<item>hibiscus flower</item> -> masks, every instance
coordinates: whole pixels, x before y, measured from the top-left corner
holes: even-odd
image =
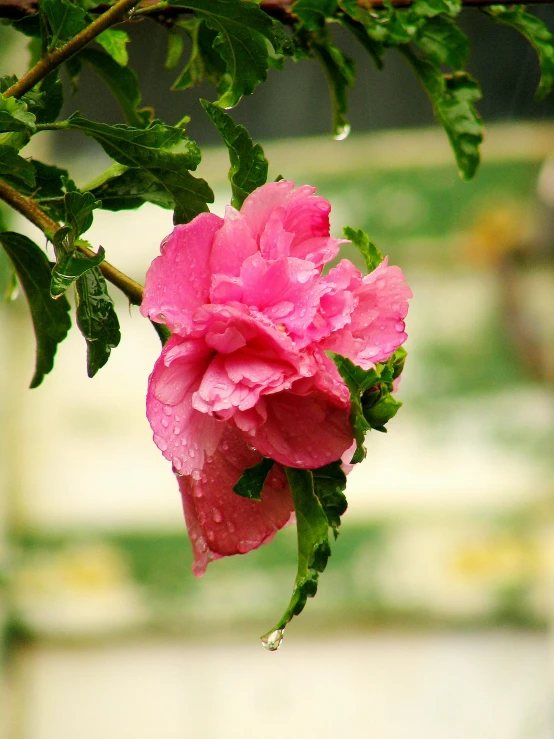
[[[147,415],[154,433],[154,440],[177,474],[194,556],[193,573],[201,575],[210,561],[225,555],[247,552],[269,541],[294,515],[293,503],[282,465],[313,470],[342,458],[353,445],[349,392],[327,351],[338,353],[366,370],[387,359],[407,339],[403,324],[411,294],[400,269],[384,262],[365,277],[346,259],[323,275],[322,267],[337,256],[342,241],[329,236],[330,204],[310,187],[283,180],[262,186],[246,198],[240,212],[228,205],[224,218],[205,212],[186,225],[178,225],[162,243],[161,252],[148,270],[141,312],[144,316],[166,325],[172,333],[150,375],[147,397]],[[237,496],[232,489],[245,469],[261,461],[264,456],[277,461],[265,482],[261,503]]]

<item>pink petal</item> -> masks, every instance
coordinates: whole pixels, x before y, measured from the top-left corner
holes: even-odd
[[[241,208],[240,214],[244,217],[250,228],[252,235],[259,241],[270,218],[274,210],[283,206],[285,200],[294,187],[294,183],[286,180],[279,180],[281,181],[268,183],[254,190],[245,200]]]
[[[257,242],[249,224],[242,212],[238,212],[230,206],[226,207],[224,224],[215,237],[210,259],[210,268],[213,275],[222,274],[232,277],[239,275],[242,263],[250,256],[258,251]]]
[[[211,277],[209,261],[214,236],[223,224],[223,220],[212,213],[202,213],[187,224],[178,225],[162,244],[162,253],[152,263],[147,273],[143,301],[140,309],[143,316],[160,323],[165,323],[172,333],[186,334],[188,329],[193,311],[208,300]]]
[[[386,258],[373,272],[363,278],[361,285],[353,291],[358,304],[352,313],[350,324],[332,334],[321,343],[324,348],[345,356],[364,369],[370,369],[378,362],[385,361],[406,339],[404,319],[408,310],[408,300],[412,295],[410,288],[406,285],[404,276],[399,267],[389,267]]]
[[[192,474],[202,469],[205,455],[214,453],[224,425],[211,416],[199,412],[192,407],[192,396],[199,386],[204,372],[210,361],[213,354],[203,341],[195,339],[184,340],[175,334],[169,339],[155,365],[149,380],[147,396],[147,416],[154,433],[154,441],[168,460],[172,461],[174,468],[184,474]]]
[[[198,576],[202,575],[210,561],[224,556],[247,552],[271,541],[277,531],[290,522],[294,509],[291,494],[282,468],[275,465],[269,474],[263,491],[261,502],[245,499],[234,493],[232,489],[245,469],[261,461],[261,456],[248,447],[239,432],[227,423],[219,444],[212,457],[207,460],[202,476],[197,480],[186,476],[177,477],[183,501],[185,516],[194,556],[193,573]]]
[[[252,444],[262,455],[270,457],[287,466],[314,469],[338,460],[352,443],[353,433],[349,418],[350,414],[350,401],[345,397],[339,398],[335,395],[317,388],[314,378],[307,378],[296,382],[290,390],[271,395],[266,395],[261,399],[267,419],[248,437]]]

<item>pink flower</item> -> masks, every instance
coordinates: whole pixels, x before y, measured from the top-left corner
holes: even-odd
[[[411,293],[399,268],[382,264],[366,278],[346,259],[322,276],[322,267],[337,255],[341,241],[329,236],[329,203],[307,186],[294,189],[294,183],[283,180],[260,187],[246,199],[240,212],[229,206],[223,219],[213,214],[201,214],[188,224],[180,225],[162,242],[161,253],[148,270],[141,312],[144,316],[167,325],[172,333],[150,377],[147,398],[147,415],[154,432],[154,441],[176,470],[195,557],[194,572],[201,575],[210,560],[229,554],[246,552],[266,542],[290,519],[294,508],[281,465],[314,469],[339,459],[352,445],[349,391],[326,351],[336,352],[367,369],[388,358],[405,340],[404,321]],[[261,503],[238,497],[232,490],[245,468],[256,464],[264,455],[277,461],[265,484]]]

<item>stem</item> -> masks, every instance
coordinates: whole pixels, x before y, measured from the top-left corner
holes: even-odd
[[[51,72],[93,40],[103,31],[122,20],[124,15],[136,5],[141,0],[119,0],[109,9],[59,49],[47,54],[23,77],[11,87],[4,92],[4,97],[20,97],[31,89]]]
[[[24,196],[0,179],[0,199],[7,203],[35,225],[52,241],[55,233],[60,228],[59,224],[44,213],[31,198]],[[132,305],[140,305],[142,301],[143,289],[141,285],[104,260],[98,267],[107,280],[120,289],[127,297]],[[92,250],[77,241],[76,248],[83,254],[90,257],[95,255]]]

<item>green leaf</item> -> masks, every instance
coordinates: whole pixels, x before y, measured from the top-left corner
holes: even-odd
[[[28,110],[28,106],[25,102],[12,97],[6,98],[0,95],[0,133],[23,132],[29,135],[35,132],[36,128],[36,122],[35,115]]]
[[[200,160],[200,153],[195,143],[187,139],[181,127],[173,127],[158,123],[154,123],[146,129],[138,129],[119,124],[114,126],[92,122],[75,113],[67,121],[68,127],[78,130],[95,139],[111,158],[125,166],[145,170],[171,195],[175,203],[174,223],[187,222],[200,213],[208,210],[207,203],[213,201],[213,193],[204,180],[194,178],[188,170],[195,169]],[[174,151],[178,146],[180,151]]]
[[[265,81],[269,64],[269,55],[266,42],[271,44],[276,53],[292,54],[292,46],[281,26],[262,11],[257,3],[249,0],[176,0],[171,4],[193,9],[197,17],[205,22],[208,27],[217,32],[213,46],[225,64],[225,74],[221,76],[218,86],[219,99],[216,103],[224,108],[234,107],[243,95],[250,95],[259,83]]]
[[[61,46],[72,38],[85,28],[88,22],[87,15],[82,8],[69,0],[41,0],[39,8],[46,18],[47,18],[51,33],[51,37],[48,50],[52,50]]]
[[[181,57],[184,50],[184,39],[180,34],[174,31],[170,30],[168,37],[168,46],[166,58],[164,66],[168,71],[175,69]]]
[[[228,174],[232,189],[232,205],[239,210],[246,197],[255,189],[266,183],[268,170],[268,162],[260,145],[254,144],[246,128],[234,122],[230,115],[211,103],[201,99],[202,106],[218,130],[229,152],[231,166]]]
[[[454,17],[459,14],[462,8],[462,4],[461,0],[415,0],[410,9],[413,14],[424,17],[432,18],[437,16],[444,13],[443,18],[447,16]]]
[[[225,74],[225,64],[215,49],[214,44],[218,34],[199,19],[194,18],[187,21],[179,20],[177,24],[189,34],[192,48],[189,59],[179,76],[172,86],[172,90],[183,90],[199,84],[205,79],[217,86]]]
[[[102,202],[102,209],[112,211],[135,209],[147,202],[153,203],[160,207],[174,209],[174,200],[166,188],[152,175],[148,171],[135,168],[130,168],[115,164],[93,182],[88,185],[88,189]]]
[[[365,434],[372,428],[365,417],[361,399],[363,393],[374,386],[379,379],[380,373],[377,369],[366,371],[354,364],[348,359],[339,355],[331,355],[341,376],[349,388],[351,400],[351,422],[356,443],[356,450],[350,463],[357,463],[363,460],[367,454],[364,445]]]
[[[457,72],[452,75],[443,75],[440,69],[428,60],[418,57],[408,46],[399,49],[409,61],[431,100],[436,118],[445,130],[454,152],[460,175],[465,180],[470,179],[475,173],[480,161],[479,147],[483,139],[483,127],[479,116],[473,106],[482,96],[477,82],[469,75],[463,72]]]
[[[15,150],[11,146],[0,145],[0,175],[6,176],[7,175],[11,178],[18,180],[31,187],[35,187],[35,171],[32,162],[19,156]]]
[[[101,206],[101,202],[96,199],[92,193],[88,192],[76,192],[67,192],[64,198],[66,213],[65,220],[65,224],[71,228],[74,241],[91,227],[93,220],[93,210]]]
[[[512,6],[494,5],[482,10],[490,17],[499,23],[512,27],[526,38],[536,51],[541,69],[541,77],[536,93],[536,99],[541,100],[549,93],[554,82],[554,48],[552,42],[553,37],[545,24],[538,17],[526,12],[525,6]]]
[[[38,87],[42,99],[35,105],[29,104],[29,110],[35,114],[37,123],[41,124],[53,122],[57,119],[61,111],[64,101],[63,84],[58,78],[58,74],[59,70],[56,69],[44,78]],[[22,99],[27,99],[27,95]]]
[[[327,79],[330,91],[333,114],[333,134],[336,139],[341,140],[345,138],[351,130],[346,116],[348,105],[348,88],[354,84],[355,75],[354,62],[335,46],[328,42],[322,43],[314,42],[311,47],[321,64]]]
[[[51,276],[50,265],[46,256],[33,242],[23,235],[11,232],[0,232],[0,241],[12,262],[29,305],[36,338],[36,365],[30,388],[40,385],[45,375],[51,371],[58,344],[65,338],[70,327],[70,319],[68,313],[70,306],[65,297],[53,301],[49,293]]]
[[[361,229],[355,230],[350,227],[344,227],[343,232],[344,236],[352,242],[358,249],[364,259],[368,273],[376,269],[384,258],[382,254],[370,240],[367,234]]]
[[[64,293],[71,284],[72,284],[87,271],[99,265],[105,259],[105,251],[101,246],[96,257],[89,257],[76,252],[70,254],[63,258],[57,263],[52,271],[52,275],[50,293],[53,298],[57,298]]]
[[[466,65],[469,49],[469,42],[467,37],[456,24],[453,20],[446,16],[438,16],[427,20],[418,33],[415,42],[430,62],[436,66],[446,64],[455,69],[460,69]]]
[[[331,526],[336,540],[338,535],[338,531],[341,521],[341,517],[347,509],[347,502],[344,492],[346,485],[346,476],[341,467],[341,460],[312,471],[313,477],[314,491],[326,515],[330,528]]]
[[[261,640],[269,650],[277,649],[281,640],[283,630],[293,617],[302,611],[308,597],[313,597],[317,590],[319,574],[324,570],[331,552],[328,537],[328,518],[314,490],[312,473],[308,470],[285,468],[293,499],[297,522],[298,560],[297,574],[291,599],[287,608],[279,621]]]
[[[386,432],[385,424],[395,416],[402,404],[401,402],[396,401],[388,392],[384,392],[375,403],[373,396],[370,396],[370,401],[367,405],[362,397],[362,404],[364,411],[364,415],[371,428],[382,432]]]
[[[31,196],[40,208],[56,221],[62,221],[65,216],[65,210],[64,197],[66,190],[76,189],[73,181],[69,178],[66,170],[31,159],[29,161],[34,171],[34,185],[15,181],[8,175],[3,176],[7,183],[13,185],[24,195]]]
[[[89,377],[93,377],[99,369],[105,365],[109,358],[112,349],[120,343],[120,335],[119,322],[113,306],[113,302],[107,291],[106,282],[97,266],[93,267],[76,280],[77,308],[77,323],[81,332],[85,338],[87,346],[87,373]]]
[[[128,124],[137,128],[144,128],[150,124],[154,111],[150,108],[140,108],[141,100],[141,95],[136,75],[132,69],[121,66],[106,52],[95,49],[86,49],[81,51],[77,58],[88,65],[105,83],[118,103]]]
[[[331,18],[337,10],[338,4],[337,0],[297,0],[294,4],[293,12],[303,24],[307,30],[319,34],[325,27],[327,18]]]
[[[130,40],[128,34],[124,31],[112,28],[108,28],[96,37],[95,41],[100,44],[113,60],[120,66],[125,67],[128,63],[128,52],[126,46]]]
[[[266,479],[274,464],[274,460],[267,458],[263,458],[259,463],[249,468],[245,469],[240,478],[233,488],[235,493],[243,497],[254,500],[261,501],[261,496]]]

